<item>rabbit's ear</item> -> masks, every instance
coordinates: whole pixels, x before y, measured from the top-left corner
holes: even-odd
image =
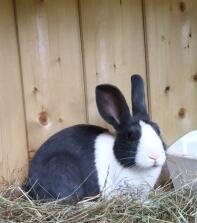
[[[132,106],[133,116],[137,116],[141,119],[149,120],[150,119],[147,110],[145,102],[144,84],[144,82],[141,76],[136,74],[131,76],[132,94]]]
[[[120,91],[119,89],[114,86],[105,84],[101,84],[103,85],[98,85],[96,88],[96,101],[98,109],[99,112],[103,119],[113,126],[116,129],[123,125],[130,119],[130,112],[128,106],[124,97]]]

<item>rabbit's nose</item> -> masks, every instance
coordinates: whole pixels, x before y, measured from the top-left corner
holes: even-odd
[[[160,157],[157,155],[150,155],[149,158],[153,160],[156,160]]]

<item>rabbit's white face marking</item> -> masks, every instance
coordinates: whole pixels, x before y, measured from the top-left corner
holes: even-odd
[[[98,136],[95,141],[95,164],[98,176],[98,180],[99,186],[101,191],[103,191],[104,196],[116,195],[120,192],[120,188],[123,188],[127,186],[128,192],[133,191],[141,186],[146,190],[146,193],[148,193],[155,183],[161,172],[161,167],[159,166],[155,168],[142,168],[137,166],[131,167],[123,167],[116,158],[114,154],[113,148],[115,140],[110,134],[105,133]],[[130,185],[129,187],[128,189],[128,185]]]
[[[160,138],[152,127],[152,126],[142,121],[140,121],[141,131],[141,135],[138,147],[135,162],[136,160],[136,165],[143,168],[147,168],[155,166],[163,166],[164,163],[166,159],[166,157],[164,149],[162,142]]]

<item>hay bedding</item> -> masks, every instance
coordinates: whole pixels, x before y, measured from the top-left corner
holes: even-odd
[[[86,223],[90,222],[101,223],[115,222],[124,223],[133,223],[137,222],[141,223],[145,222],[156,223],[172,222],[183,223],[193,223],[197,222],[197,191],[193,191],[182,189],[178,191],[172,190],[165,192],[159,189],[152,192],[149,197],[143,201],[139,201],[136,196],[131,197],[125,196],[114,198],[108,201],[98,199],[95,203],[89,199],[80,202],[76,205],[66,205],[59,201],[44,203],[30,200],[26,194],[22,191],[20,187],[14,186],[10,186],[9,188],[1,192],[0,197],[0,222],[26,222],[30,223],[45,222],[56,222],[77,223],[75,222]]]

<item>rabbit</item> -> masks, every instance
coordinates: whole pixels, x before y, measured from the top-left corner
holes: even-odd
[[[114,135],[104,128],[95,125],[81,124],[66,128],[57,133],[48,139],[38,150],[33,158],[30,166],[27,180],[23,188],[28,194],[33,199],[47,200],[62,199],[66,202],[78,202],[84,198],[101,194],[101,196],[106,197],[113,193],[118,194],[122,188],[127,188],[126,190],[131,191],[143,185],[147,186],[146,194],[153,188],[160,174],[163,165],[166,159],[166,147],[157,124],[151,121],[145,104],[144,83],[140,75],[136,74],[131,76],[132,92],[132,107],[133,117],[130,113],[129,108],[123,95],[117,87],[109,84],[101,84],[96,87],[96,102],[99,113],[104,120],[114,128],[116,134]]]

